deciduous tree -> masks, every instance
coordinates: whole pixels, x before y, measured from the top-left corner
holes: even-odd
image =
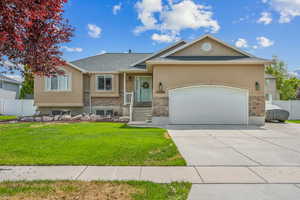
[[[57,66],[65,64],[65,63],[61,57],[60,44],[70,41],[73,29],[63,17],[63,7],[67,0],[0,0],[0,61],[8,60],[17,66],[21,64],[29,67],[31,72],[35,74],[45,75],[49,75],[56,72]],[[16,67],[8,67],[7,71],[18,70],[23,70]]]

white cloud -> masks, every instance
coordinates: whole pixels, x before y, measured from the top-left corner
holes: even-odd
[[[163,8],[162,5],[162,1],[160,0],[143,0],[136,3],[136,8],[138,12],[138,19],[142,22],[143,26],[140,26],[135,29],[135,33],[139,33],[147,30],[154,29],[156,28],[157,20],[154,15],[155,13],[160,12],[161,12]]]
[[[272,21],[272,17],[271,13],[267,12],[263,12],[262,11],[261,16],[257,21],[257,23],[262,23],[266,25],[270,24]]]
[[[101,28],[96,25],[92,24],[88,24],[88,31],[89,29],[88,33],[90,37],[95,38],[99,38],[101,34],[102,30]]]
[[[114,15],[118,15],[116,14],[121,10],[122,6],[122,4],[120,3],[116,5],[114,5],[112,10]]]
[[[256,39],[258,43],[259,48],[260,47],[264,47],[262,48],[266,47],[269,47],[274,45],[274,41],[270,40],[270,39],[263,36],[259,37],[256,38]]]
[[[61,48],[66,50],[68,52],[81,52],[84,50],[81,48],[75,47],[71,47],[63,46]]]
[[[179,40],[179,39],[176,35],[160,34],[154,33],[151,38],[153,38],[151,39],[159,43],[168,43]]]
[[[247,48],[248,47],[248,43],[246,39],[240,38],[235,42],[235,46],[239,48]]]
[[[182,29],[186,29],[191,28],[191,29],[206,28],[211,30],[211,32],[217,32],[220,28],[220,27],[217,21],[212,19],[213,14],[214,13],[209,10],[209,8],[199,4],[197,4],[191,0],[184,0],[179,3],[171,5],[171,9],[168,10],[162,13],[162,17],[163,21],[162,28],[166,30],[169,30],[178,32],[182,30]]]
[[[295,17],[300,16],[300,0],[262,0],[263,3],[268,3],[274,10],[278,12],[280,16],[279,23],[288,23],[292,21]]]
[[[137,27],[134,31],[136,33],[140,33],[144,31],[151,30],[156,30],[160,32],[156,34],[154,38],[163,37],[165,41],[168,41],[166,36],[179,37],[181,31],[185,29],[195,29],[203,28],[207,31],[213,32],[217,32],[220,28],[220,27],[217,21],[213,19],[213,13],[210,8],[196,3],[192,0],[187,0],[177,1],[169,0],[168,3],[163,4],[162,0],[139,0],[136,4],[138,15],[138,19],[141,21],[142,25]]]

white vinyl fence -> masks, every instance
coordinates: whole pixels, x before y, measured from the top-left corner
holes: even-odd
[[[273,99],[272,104],[276,105],[289,112],[290,114],[290,115],[289,119],[292,120],[300,120],[300,100],[281,101],[274,101]]]
[[[36,110],[36,106],[34,106],[34,100],[18,100],[4,99],[0,99],[0,114],[3,115],[7,115],[26,116],[30,116],[35,114]]]

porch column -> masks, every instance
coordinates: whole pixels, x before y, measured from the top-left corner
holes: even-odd
[[[124,86],[123,90],[124,98],[124,102],[123,102],[125,106],[126,102],[126,97],[127,99],[126,95],[127,91],[126,93],[126,73],[125,71],[123,77],[124,81],[123,88]]]

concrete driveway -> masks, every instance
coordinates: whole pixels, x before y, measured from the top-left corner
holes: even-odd
[[[169,126],[168,129],[170,135],[176,144],[179,150],[190,166],[300,166],[300,124],[266,124],[265,128],[236,126]]]
[[[262,128],[254,127],[232,126],[169,126],[168,131],[189,166],[194,166],[197,170],[204,184],[193,184],[191,192],[189,196],[189,200],[228,200],[252,199],[259,200],[280,200],[287,199],[295,200],[299,199],[300,195],[300,124],[267,124]]]

